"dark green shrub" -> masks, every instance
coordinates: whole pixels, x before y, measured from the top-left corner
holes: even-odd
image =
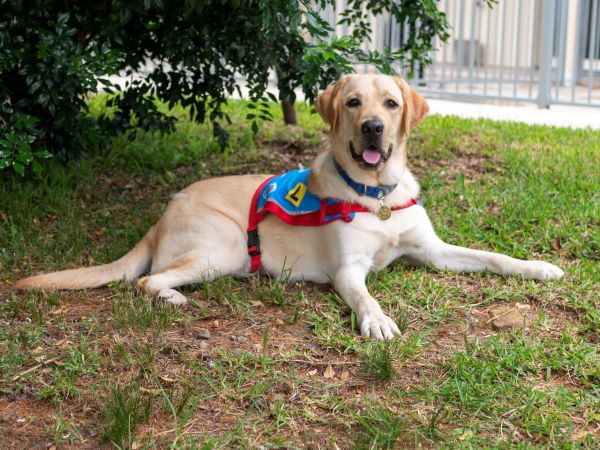
[[[294,89],[300,88],[311,102],[318,91],[352,68],[352,62],[375,64],[381,71],[391,73],[393,61],[410,65],[417,61],[427,64],[434,35],[446,39],[447,24],[443,13],[437,11],[435,0],[400,2],[393,0],[348,1],[348,9],[341,14],[341,23],[355,25],[350,36],[338,38],[333,35],[333,28],[319,16],[318,9],[334,4],[334,0],[271,0],[192,0],[165,2],[161,0],[92,0],[85,2],[66,2],[62,0],[0,0],[0,169],[10,167],[22,175],[29,164],[35,172],[42,168],[36,160],[48,156],[47,150],[61,159],[78,159],[91,147],[99,145],[107,134],[128,134],[134,139],[136,128],[152,131],[173,131],[175,119],[159,110],[157,100],[171,107],[179,103],[185,106],[194,120],[201,122],[208,118],[213,123],[215,136],[225,145],[227,119],[220,106],[239,89],[239,75],[245,79],[254,108],[248,116],[256,130],[256,120],[270,119],[266,101],[278,99],[266,91],[270,73],[276,72],[280,100],[295,101]],[[393,52],[368,52],[361,49],[370,34],[368,14],[387,12],[409,28],[408,38],[400,49]],[[94,120],[87,115],[86,95],[97,91],[100,85],[114,94],[109,101],[111,115]],[[132,75],[151,62],[143,77],[131,77],[124,88],[113,88],[102,77],[117,73]]]
[[[29,164],[36,172],[42,168],[36,160],[50,156],[48,150],[63,160],[80,158],[88,147],[97,140],[100,135],[98,125],[85,114],[86,110],[85,96],[90,92],[96,92],[99,77],[116,71],[115,59],[107,47],[93,41],[92,34],[85,32],[94,21],[93,11],[84,12],[84,8],[59,8],[67,3],[51,1],[20,1],[0,0],[0,168],[10,167],[22,175]]]

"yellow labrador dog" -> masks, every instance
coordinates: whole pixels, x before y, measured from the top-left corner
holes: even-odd
[[[317,98],[316,107],[321,116],[331,126],[330,147],[315,159],[303,182],[299,182],[285,197],[291,202],[299,201],[299,196],[309,195],[325,208],[334,208],[321,213],[318,226],[295,226],[271,213],[258,218],[253,210],[266,194],[277,190],[276,182],[265,186],[268,175],[245,175],[210,179],[196,183],[176,194],[161,219],[130,252],[118,260],[109,264],[30,277],[16,283],[17,288],[83,289],[97,287],[119,279],[131,280],[145,275],[137,281],[145,291],[174,304],[186,304],[186,297],[172,288],[225,275],[246,276],[259,267],[271,276],[322,283],[330,282],[356,314],[361,335],[387,340],[400,333],[393,319],[387,316],[368,290],[364,280],[370,271],[383,269],[401,256],[415,264],[428,265],[443,270],[470,272],[488,270],[501,275],[516,275],[541,280],[560,279],[564,274],[561,269],[547,262],[518,260],[505,255],[454,246],[441,241],[436,234],[424,208],[414,202],[419,192],[419,185],[407,167],[406,145],[409,132],[428,112],[427,102],[404,81],[398,78],[378,75],[346,75]],[[343,219],[324,223],[323,216],[330,213],[330,217]]]

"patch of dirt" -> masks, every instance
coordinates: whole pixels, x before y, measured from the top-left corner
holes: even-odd
[[[257,144],[258,151],[256,155],[249,163],[246,155],[244,161],[230,163],[217,174],[222,175],[246,174],[261,173],[272,173],[276,174],[286,171],[309,167],[311,163],[319,152],[326,148],[327,143],[324,141],[317,147],[310,146],[307,140],[296,140],[292,141],[282,140],[274,140],[270,141],[264,141]]]
[[[61,293],[61,302],[48,315],[46,323],[47,334],[37,345],[36,354],[44,355],[46,359],[61,358],[84,334],[103,360],[98,374],[80,376],[76,384],[81,394],[64,399],[61,409],[63,416],[74,420],[82,439],[76,439],[74,446],[82,448],[99,448],[100,412],[107,399],[108,390],[101,380],[113,379],[124,385],[131,379],[141,380],[144,388],[156,398],[151,419],[140,427],[137,435],[141,438],[148,433],[160,440],[175,437],[172,417],[162,412],[162,399],[152,381],[137,364],[133,367],[110,364],[107,359],[114,350],[115,339],[131,350],[149,344],[155,355],[154,365],[165,388],[178,386],[182,380],[193,380],[197,375],[181,358],[195,360],[209,371],[215,359],[220,360],[222,351],[233,353],[248,352],[259,358],[263,353],[263,341],[265,330],[269,332],[266,356],[285,364],[295,365],[298,376],[309,376],[318,384],[329,365],[335,367],[336,373],[342,375],[337,367],[349,367],[350,371],[359,373],[360,362],[351,356],[325,350],[314,344],[310,328],[301,320],[294,322],[293,311],[258,302],[244,317],[233,314],[228,306],[206,301],[200,292],[187,292],[208,314],[164,331],[158,335],[152,333],[130,333],[118,328],[111,317],[111,306],[114,296],[108,289]],[[53,383],[52,366],[40,366],[32,359],[21,373],[34,368],[33,378],[19,378],[20,393],[10,393],[16,386],[15,382],[0,377],[4,393],[0,398],[0,437],[3,448],[46,448],[52,444],[51,427],[56,424],[56,408],[50,400],[39,400],[37,394],[42,387]],[[186,435],[203,433],[222,434],[235,428],[236,423],[244,417],[251,405],[242,399],[233,403],[225,398],[210,398],[198,406],[190,420]],[[311,384],[293,387],[285,383],[264,395],[268,401],[260,407],[267,410],[274,399],[285,398],[291,407],[304,405],[315,391]],[[3,325],[8,333],[29,321],[26,317],[8,321]],[[286,353],[310,347],[306,356],[285,359]],[[308,429],[317,437],[321,434],[309,419],[299,430]],[[209,340],[197,338],[199,330],[209,330]],[[319,292],[321,287],[304,286],[306,292]],[[324,415],[319,407],[314,407],[315,414]],[[94,321],[100,324],[100,329],[92,330]],[[322,436],[328,438],[327,427],[323,427]],[[329,382],[339,381],[339,376],[332,376]],[[70,329],[66,332],[60,329],[66,325]],[[189,306],[187,313],[196,313]],[[259,418],[254,412],[249,418]],[[60,448],[71,448],[63,444]]]
[[[119,178],[114,178],[106,176],[99,176],[98,180],[96,184],[101,187],[102,203],[127,203],[135,199],[136,202],[143,202],[147,203],[155,197],[157,191],[154,186],[149,185],[146,179],[140,176]]]
[[[46,449],[52,444],[52,440],[49,435],[48,427],[55,422],[55,408],[48,402],[41,402],[31,398],[22,398],[18,400],[12,400],[4,396],[0,396],[0,442],[3,448],[8,449]]]
[[[111,305],[115,295],[108,288],[82,292],[62,292],[60,303],[47,316],[48,335],[40,342],[38,352],[49,358],[64,356],[68,348],[84,334],[100,355],[102,362],[98,374],[82,376],[77,383],[81,395],[65,399],[61,408],[63,417],[73,421],[82,437],[74,440],[73,448],[98,448],[102,409],[109,393],[102,380],[117,380],[122,385],[133,379],[138,380],[146,393],[154,398],[153,412],[149,421],[141,425],[136,435],[142,443],[149,434],[162,443],[174,438],[173,421],[151,376],[137,363],[133,365],[109,363],[116,340],[132,351],[148,344],[154,353],[154,366],[165,389],[177,389],[187,383],[195,384],[199,373],[188,362],[193,361],[209,374],[217,361],[222,361],[222,352],[237,354],[247,352],[256,356],[255,362],[227,370],[227,377],[235,377],[237,371],[256,369],[256,375],[244,382],[258,385],[266,376],[260,365],[265,333],[268,329],[266,356],[295,371],[297,380],[305,376],[306,382],[290,383],[289,372],[262,395],[264,399],[255,405],[231,392],[207,398],[196,407],[185,429],[185,436],[221,435],[234,429],[242,418],[247,417],[246,435],[253,435],[252,422],[276,419],[274,404],[281,399],[290,409],[305,410],[304,418],[296,417],[288,429],[290,440],[318,446],[329,445],[331,435],[339,436],[341,446],[348,430],[340,424],[340,413],[318,399],[326,392],[354,404],[357,411],[381,401],[388,401],[389,384],[375,381],[365,375],[360,357],[320,347],[304,317],[311,311],[319,313],[319,300],[309,306],[288,304],[285,308],[254,301],[246,312],[234,314],[229,306],[206,299],[201,291],[187,291],[186,295],[200,306],[203,316],[193,306],[184,307],[189,319],[160,333],[128,332],[118,327],[111,316]],[[499,281],[491,277],[480,281],[468,276],[440,276],[437,281],[454,285],[460,283],[471,303],[455,308],[451,319],[433,328],[417,310],[411,312],[413,320],[407,331],[409,335],[426,329],[431,330],[421,357],[394,362],[394,385],[407,392],[424,383],[444,376],[439,364],[465,345],[465,337],[471,341],[476,337],[483,340],[502,332],[490,329],[488,310],[496,304],[488,304],[483,287],[499,286]],[[32,382],[26,380],[24,394],[10,395],[15,383],[0,379],[4,392],[0,397],[0,433],[4,448],[47,448],[52,442],[51,429],[56,423],[56,408],[50,400],[39,400],[36,393],[42,385],[53,383],[52,372],[41,366]],[[534,323],[530,332],[548,339],[558,336],[573,319],[573,312],[538,304],[546,317]],[[298,288],[313,299],[330,291],[330,287],[307,284],[286,287],[287,298],[298,298]],[[414,414],[426,423],[435,412],[429,404],[413,404]],[[4,324],[8,331],[28,322],[23,318]],[[201,330],[209,330],[209,339],[199,338]],[[256,436],[254,446],[262,445],[261,436]],[[327,392],[321,389],[326,384],[333,385]],[[65,323],[70,328],[67,333],[61,330]],[[198,393],[203,390],[201,381],[196,388]],[[24,370],[35,365],[33,360]],[[6,286],[0,292],[6,294]]]

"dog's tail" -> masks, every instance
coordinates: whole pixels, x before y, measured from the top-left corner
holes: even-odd
[[[150,270],[155,240],[156,229],[153,227],[136,246],[120,259],[108,264],[86,268],[68,270],[35,276],[17,281],[14,286],[17,289],[80,289],[100,287],[110,282],[123,279],[131,280]]]

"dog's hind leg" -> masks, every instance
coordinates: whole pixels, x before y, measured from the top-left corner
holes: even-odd
[[[205,251],[194,250],[184,254],[158,272],[145,277],[138,280],[138,284],[148,293],[156,295],[160,299],[175,305],[183,305],[187,303],[186,296],[172,288],[194,283],[211,280],[221,275],[239,273],[243,271],[245,262],[239,258],[229,258],[222,253],[212,258]]]

